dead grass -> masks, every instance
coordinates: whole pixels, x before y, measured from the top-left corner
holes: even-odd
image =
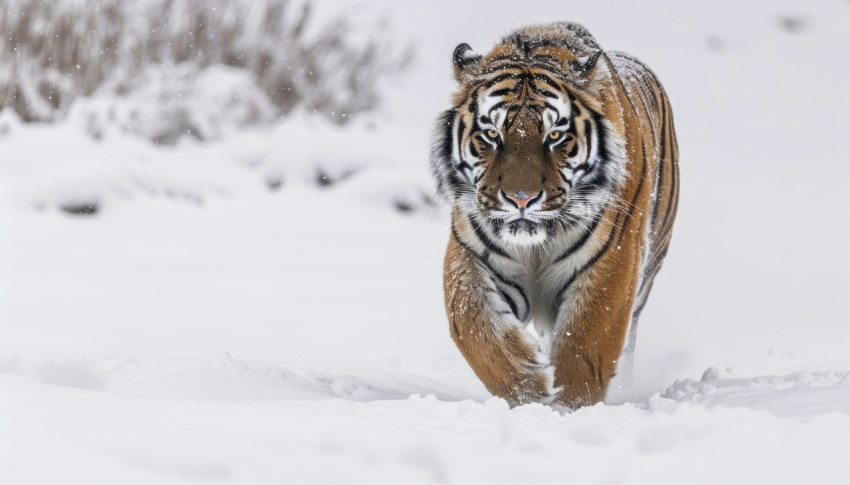
[[[297,107],[316,112],[340,123],[375,107],[379,98],[378,81],[402,71],[412,57],[410,48],[398,48],[385,36],[370,29],[358,28],[343,15],[320,26],[314,19],[311,2],[295,4],[286,0],[253,1],[249,0],[53,0],[0,0],[0,109],[10,107],[26,122],[45,122],[63,118],[73,100],[107,88],[118,94],[129,94],[133,79],[148,66],[193,65],[199,70],[217,64],[246,69],[274,105],[278,116],[285,116]]]

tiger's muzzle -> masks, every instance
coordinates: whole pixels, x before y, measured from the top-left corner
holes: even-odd
[[[498,193],[501,206],[498,210],[491,211],[491,217],[494,223],[494,232],[502,241],[512,245],[527,246],[538,244],[544,241],[549,232],[548,228],[551,215],[541,209],[545,196],[545,191],[541,190],[536,195],[531,195],[521,190],[512,193],[508,193],[500,189]]]

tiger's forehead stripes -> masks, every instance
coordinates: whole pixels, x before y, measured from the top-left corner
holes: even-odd
[[[516,62],[521,60],[525,62],[544,64],[555,69],[561,69],[568,68],[570,63],[580,62],[590,53],[580,52],[576,49],[571,48],[541,39],[536,42],[529,42],[527,38],[502,44],[493,49],[484,59],[488,62],[495,61],[509,61]]]
[[[557,85],[557,82],[544,75],[530,72],[527,68],[506,76],[502,75],[474,90],[469,101],[470,112],[477,110],[479,125],[492,125],[501,130],[503,126],[503,121],[508,120],[505,127],[509,128],[517,114],[525,108],[535,112],[539,122],[540,128],[547,131],[558,123],[567,124],[572,110],[569,96],[565,95],[563,90],[547,89]]]
[[[549,82],[553,89],[562,89],[563,84],[577,88],[582,88],[584,83],[581,77],[574,74],[581,74],[581,66],[588,61],[592,60],[595,54],[591,51],[540,39],[534,42],[530,42],[526,39],[499,45],[483,59],[482,66],[475,76],[480,81],[494,77],[499,78],[519,75],[521,71],[531,73],[545,82]]]
[[[543,117],[544,121],[544,125],[547,131],[555,127],[565,126],[569,124],[570,117],[572,112],[571,105],[568,98],[566,100],[564,96],[559,96],[554,99],[547,101],[546,105],[546,109]]]

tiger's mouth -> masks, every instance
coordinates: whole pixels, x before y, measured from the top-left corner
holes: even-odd
[[[535,234],[539,228],[539,223],[524,218],[520,218],[506,224],[506,230],[513,235],[525,233],[531,235]]]
[[[540,221],[535,221],[522,217],[503,223],[497,232],[500,239],[506,243],[519,246],[533,246],[542,243],[546,238],[548,233],[544,224]]]

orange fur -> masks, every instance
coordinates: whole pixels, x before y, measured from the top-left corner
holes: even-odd
[[[668,246],[678,199],[678,155],[669,102],[656,77],[642,64],[627,54],[603,52],[589,34],[577,24],[560,23],[526,28],[509,35],[486,56],[472,56],[458,46],[455,71],[460,86],[454,97],[454,108],[441,117],[433,162],[439,185],[453,203],[452,232],[444,264],[445,300],[452,338],[488,391],[515,405],[533,401],[556,402],[575,408],[601,401],[617,367],[630,327],[632,332]],[[593,196],[594,217],[568,216],[544,226],[548,234],[542,243],[523,245],[499,237],[502,226],[493,222],[510,204],[503,194],[541,194],[540,212],[555,213]],[[570,99],[569,129],[550,135],[561,128],[544,119],[556,112],[552,91]],[[480,126],[491,111],[501,116],[497,139],[487,138]],[[525,327],[531,321],[548,335],[548,347],[534,339]],[[480,101],[491,102],[491,93],[498,93],[503,106],[483,114]],[[582,186],[583,177],[593,176],[602,182]],[[464,180],[452,170],[466,170]],[[548,139],[564,140],[550,147]]]

